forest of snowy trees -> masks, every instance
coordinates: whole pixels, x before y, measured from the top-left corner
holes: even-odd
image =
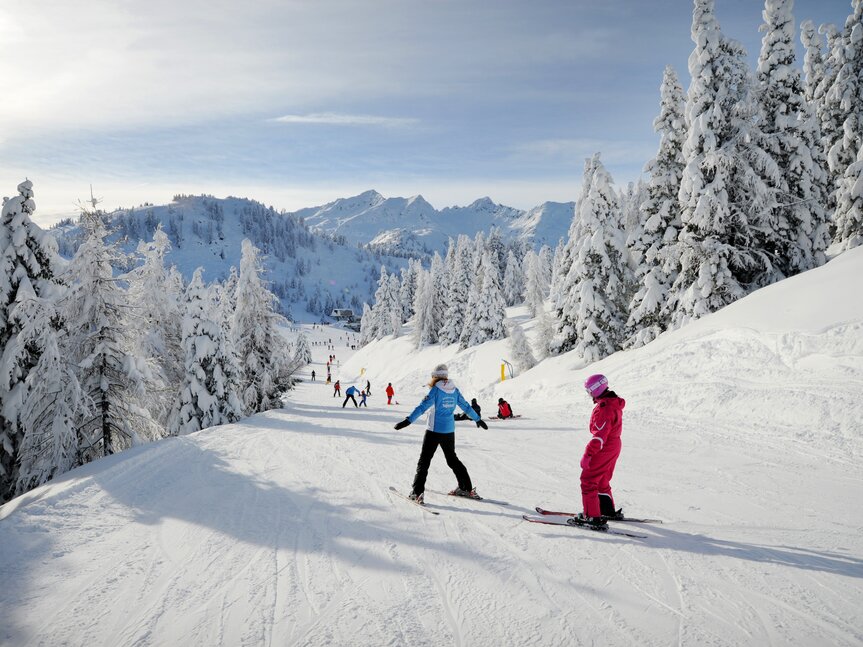
[[[85,209],[80,217],[81,239],[70,262],[60,257],[55,239],[33,224],[31,217],[35,207],[32,182],[24,181],[18,187],[19,195],[3,202],[0,246],[3,262],[0,277],[0,349],[0,503],[73,468],[148,440],[236,421],[241,417],[276,406],[295,368],[308,362],[308,347],[293,356],[283,341],[276,339],[281,318],[275,311],[275,298],[263,279],[260,252],[249,240],[243,241],[241,266],[222,283],[205,284],[199,269],[187,286],[175,268],[164,265],[172,241],[158,225],[152,232],[152,241],[140,243],[134,261],[120,258],[116,247],[105,242],[109,234],[103,212]],[[132,267],[118,276],[115,267]]]
[[[762,46],[755,71],[748,67],[745,48],[722,32],[711,0],[695,0],[691,33],[695,46],[689,60],[690,85],[685,94],[675,70],[667,66],[660,86],[660,109],[653,126],[661,141],[656,156],[644,167],[648,178],[619,192],[597,154],[585,162],[582,184],[568,235],[554,250],[507,249],[493,241],[496,235],[451,241],[445,261],[436,255],[427,271],[416,261],[399,277],[382,272],[373,307],[364,310],[362,342],[398,333],[402,323],[414,317],[415,345],[458,342],[464,348],[506,336],[505,307],[523,301],[538,322],[534,352],[538,358],[574,350],[589,363],[620,350],[645,345],[662,333],[719,309],[757,289],[822,264],[831,257],[863,242],[863,0],[853,0],[844,29],[803,21],[799,35],[806,51],[802,66],[796,60],[792,0],[765,0]],[[512,346],[527,343],[521,328],[510,325]],[[529,366],[534,356],[526,348],[518,363]]]

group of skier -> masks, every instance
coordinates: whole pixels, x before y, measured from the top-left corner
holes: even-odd
[[[588,376],[584,384],[585,391],[593,400],[594,406],[589,425],[591,436],[580,461],[583,512],[578,515],[578,521],[598,530],[605,529],[608,519],[623,519],[622,509],[615,509],[611,486],[611,481],[621,449],[622,415],[626,401],[609,388],[607,378],[602,374]],[[429,392],[416,408],[403,420],[394,425],[394,429],[401,430],[414,422],[427,410],[426,430],[409,499],[423,505],[426,478],[432,458],[438,446],[442,447],[447,464],[457,478],[457,487],[448,494],[479,499],[467,470],[455,452],[455,421],[470,418],[479,428],[488,429],[480,414],[481,410],[475,398],[469,404],[449,378],[448,367],[442,363],[432,370]],[[498,417],[509,418],[513,416],[511,406],[501,398],[498,402]],[[464,414],[454,414],[456,407],[460,408]]]

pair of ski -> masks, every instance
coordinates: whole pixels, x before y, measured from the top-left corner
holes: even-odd
[[[648,536],[628,532],[605,526],[596,528],[583,521],[579,520],[577,513],[568,512],[550,511],[535,507],[539,516],[523,515],[523,519],[529,522],[580,528],[603,533],[643,539]],[[623,519],[606,519],[614,523],[663,523],[659,519],[625,518]]]
[[[479,497],[466,497],[454,495],[445,492],[428,489],[424,491],[440,495],[487,503],[505,506],[509,505],[507,502]],[[418,503],[392,486],[390,486],[389,490],[396,495],[415,505],[424,511],[434,515],[440,515],[438,511],[429,508],[424,504]]]

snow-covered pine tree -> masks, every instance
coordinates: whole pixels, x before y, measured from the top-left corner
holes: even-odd
[[[503,283],[503,291],[506,305],[512,306],[520,302],[522,294],[524,290],[525,278],[521,264],[511,249],[507,254],[506,267]]]
[[[657,155],[646,165],[645,170],[649,175],[645,199],[640,209],[643,222],[640,228],[641,238],[628,240],[629,248],[642,259],[635,272],[637,290],[630,303],[626,334],[626,346],[637,347],[648,343],[667,328],[670,313],[665,308],[667,294],[676,277],[678,262],[675,251],[681,225],[678,195],[684,166],[682,150],[686,132],[685,115],[685,99],[676,72],[668,65],[664,72],[661,88],[660,112],[654,121],[654,131],[661,136]]]
[[[506,270],[507,262],[507,248],[504,242],[499,228],[493,225],[485,242],[485,249],[491,253],[491,259],[496,267],[498,276],[503,277]]]
[[[150,414],[164,427],[171,426],[170,418],[177,413],[171,408],[176,399],[176,393],[184,377],[180,303],[183,288],[182,278],[174,268],[166,268],[164,261],[171,248],[170,240],[159,224],[151,242],[140,242],[136,250],[143,263],[126,274],[130,312],[129,322],[134,330],[138,347],[135,353],[148,359],[154,368],[154,380],[153,397],[156,407]]]
[[[259,251],[247,238],[242,241],[242,253],[236,297],[236,309],[233,320],[232,333],[234,348],[240,366],[240,384],[239,393],[246,413],[256,413],[279,406],[280,394],[288,386],[291,370],[291,362],[285,353],[284,342],[276,327],[284,320],[275,310],[276,298],[265,284],[261,276],[263,269]]]
[[[838,92],[832,91],[837,79],[839,71],[845,64],[846,45],[843,33],[834,24],[822,24],[818,32],[826,37],[826,56],[823,60],[823,71],[814,92],[816,98],[815,109],[821,132],[821,146],[824,156],[828,158],[828,167],[830,171],[830,184],[828,212],[835,210],[835,190],[837,178],[836,172],[829,164],[829,154],[835,143],[841,140],[845,115],[841,107],[841,98]]]
[[[856,162],[858,152],[863,142],[863,0],[852,0],[852,12],[847,18],[841,38],[841,44],[830,61],[836,73],[835,78],[827,93],[826,103],[831,114],[840,121],[840,128],[834,133],[829,134],[834,138],[829,142],[828,161],[837,192],[839,184],[844,184],[847,168]]]
[[[304,333],[300,333],[297,339],[296,346],[294,350],[294,363],[298,366],[306,366],[312,362],[312,355],[310,345],[307,337]]]
[[[536,355],[539,360],[543,360],[552,354],[554,347],[556,326],[553,317],[543,308],[538,312],[536,325],[537,329],[534,347],[536,351]]]
[[[177,406],[178,412],[170,430],[173,435],[187,434],[206,428],[236,421],[242,416],[242,405],[235,390],[237,383],[236,367],[230,354],[230,350],[225,348],[216,293],[213,288],[205,285],[202,278],[203,269],[197,268],[185,292],[183,301],[182,344],[184,355],[184,375],[180,386]]]
[[[363,310],[360,325],[360,337],[359,342],[360,346],[364,346],[375,339],[373,327],[373,313],[372,309],[367,303],[363,303]]]
[[[827,181],[825,162],[820,150],[820,134],[811,108],[805,98],[801,75],[795,63],[794,26],[791,0],[766,0],[761,30],[764,34],[757,69],[758,95],[765,124],[761,127],[766,148],[779,167],[776,187],[781,197],[774,211],[772,231],[767,233],[766,248],[774,254],[773,262],[782,276],[790,276],[821,264],[826,260],[824,253],[829,243],[826,209]]]
[[[92,403],[92,414],[78,417],[75,424],[79,446],[79,461],[83,463],[123,450],[141,441],[152,440],[163,435],[164,431],[151,416],[152,378],[151,368],[146,358],[134,354],[137,346],[129,321],[130,307],[126,293],[118,284],[113,274],[113,264],[122,265],[119,254],[104,243],[108,233],[100,212],[83,210],[80,222],[85,237],[64,275],[70,291],[63,299],[61,315],[68,332],[60,351],[77,369],[78,380],[85,395]]]
[[[542,266],[543,262],[541,256],[537,255],[532,251],[529,251],[524,260],[525,278],[524,300],[532,317],[536,317],[544,308],[544,302],[547,291],[546,274]]]
[[[563,301],[559,313],[557,352],[575,350],[590,364],[620,349],[624,338],[624,325],[627,319],[628,285],[625,244],[619,201],[611,177],[602,164],[598,154],[585,163],[585,173],[590,175],[590,184],[586,195],[578,209],[576,221],[570,229],[576,241],[572,248],[572,264],[563,286]]]
[[[402,307],[401,323],[406,322],[413,316],[414,312],[413,307],[415,294],[417,287],[417,279],[418,269],[421,268],[420,262],[414,259],[410,259],[407,268],[401,269],[401,280],[399,296],[399,301]]]
[[[804,96],[812,105],[814,110],[823,100],[823,88],[822,84],[825,72],[824,43],[822,36],[817,29],[813,21],[805,20],[800,24],[801,34],[801,41],[805,50],[803,65],[803,78]]]
[[[642,240],[643,232],[643,225],[641,213],[641,206],[647,197],[647,186],[640,178],[637,182],[629,182],[625,190],[621,192],[620,197],[622,220],[622,228],[626,235],[627,256],[630,269],[633,274],[638,266],[642,265],[644,250],[639,244]]]
[[[439,341],[444,344],[458,343],[463,329],[472,282],[471,266],[472,262],[471,247],[472,243],[469,237],[465,235],[460,235],[457,240],[451,266],[447,270],[448,282],[446,295],[443,305],[444,315],[439,332]]]
[[[437,338],[437,331],[434,327],[436,320],[434,312],[436,306],[435,299],[434,281],[430,272],[421,271],[418,277],[418,287],[416,292],[414,309],[416,314],[413,335],[413,343],[417,349],[434,343]]]
[[[375,292],[375,301],[372,307],[372,312],[370,322],[368,326],[369,339],[382,339],[388,335],[392,335],[392,304],[390,298],[391,287],[390,286],[390,276],[385,265],[381,265],[381,274],[378,280],[378,288]]]
[[[567,278],[574,260],[574,247],[578,244],[577,228],[581,220],[580,212],[590,189],[594,172],[599,161],[598,154],[586,159],[584,169],[582,184],[578,200],[574,209],[573,218],[563,246],[555,257],[555,272],[552,282],[551,298],[553,307],[559,311],[563,306],[563,302],[566,298]]]
[[[836,232],[835,237],[839,252],[863,245],[863,146],[861,146],[854,163],[848,166],[838,188],[835,221]]]
[[[24,276],[19,287],[17,300],[10,313],[11,318],[22,325],[17,341],[39,352],[39,360],[27,376],[26,387],[27,394],[21,407],[20,422],[23,435],[19,450],[19,466],[16,493],[20,494],[68,471],[79,464],[76,420],[89,413],[89,402],[81,390],[74,368],[61,353],[59,339],[66,331],[55,327],[59,317],[54,301],[36,296],[28,279]]]
[[[526,372],[536,365],[537,361],[533,354],[528,340],[521,325],[516,322],[512,322],[509,326],[509,335],[508,339],[512,359],[512,363],[520,373]]]
[[[501,290],[496,266],[490,253],[487,249],[483,254],[479,274],[481,278],[480,286],[476,293],[471,295],[467,309],[464,328],[460,340],[460,348],[464,349],[489,341],[503,338],[506,334],[504,323],[505,317],[505,302]]]
[[[401,286],[401,282],[396,274],[394,273],[390,275],[391,289],[393,296],[390,311],[390,319],[393,338],[399,337],[401,333],[401,328],[403,321],[403,307],[400,300]]]
[[[731,303],[752,289],[780,278],[782,274],[770,260],[774,255],[765,247],[775,226],[776,187],[779,182],[779,171],[773,159],[763,148],[765,136],[758,129],[760,118],[743,46],[723,36],[715,17],[713,0],[695,0],[692,37],[696,45],[689,59],[691,82],[687,99],[687,117],[688,133],[683,152],[685,162],[680,193],[682,230],[679,237],[680,270],[669,294],[669,305],[673,310],[671,326],[676,327]]]
[[[554,253],[548,245],[542,245],[538,254],[538,258],[540,262],[540,267],[545,275],[546,296],[548,295],[548,291],[552,280],[554,261]]]
[[[18,292],[23,282],[28,284],[28,289],[39,298],[51,300],[56,298],[59,292],[56,277],[58,262],[54,238],[47,235],[30,219],[35,209],[32,182],[26,180],[17,186],[19,195],[4,201],[0,218],[0,504],[12,496],[16,487],[18,454],[23,432],[19,422],[22,404],[27,394],[26,378],[40,358],[37,346],[22,343],[17,339],[23,326],[29,324],[20,317],[12,319],[10,311],[18,299]]]
[[[443,259],[436,251],[432,258],[429,271],[432,282],[434,293],[433,299],[434,301],[433,320],[431,325],[434,332],[433,339],[433,343],[438,343],[440,335],[440,331],[443,327],[447,301],[449,293],[448,276]]]

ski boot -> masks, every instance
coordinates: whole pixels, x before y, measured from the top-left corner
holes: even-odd
[[[468,491],[457,487],[448,493],[449,495],[475,499],[482,499],[477,493],[475,488]]]
[[[420,505],[424,505],[424,493],[417,494],[413,492],[411,492],[408,497],[411,500]]]
[[[572,525],[577,525],[587,527],[593,530],[604,531],[608,529],[608,527],[606,519],[602,517],[589,517],[584,515],[584,513],[580,513],[574,517],[572,517],[567,521]]]

